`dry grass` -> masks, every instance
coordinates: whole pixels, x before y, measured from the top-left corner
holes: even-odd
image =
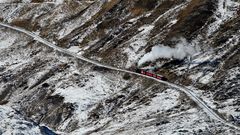
[[[188,16],[190,15],[188,14],[191,14],[193,10],[197,8],[197,7],[203,3],[203,0],[192,0],[185,9],[180,12],[178,16],[178,19],[180,23],[181,21],[182,20]]]
[[[192,84],[192,80],[187,77],[189,76],[183,75],[179,77],[181,79],[178,81],[181,81],[179,82],[185,86],[190,86]]]
[[[177,80],[178,78],[178,77],[175,73],[170,71],[170,69],[160,69],[157,73],[162,75],[168,79],[168,81],[173,82]]]
[[[216,47],[220,46],[227,42],[230,37],[231,39],[231,35],[232,35],[238,31],[239,30],[240,20],[240,13],[238,17],[233,18],[224,24],[220,27],[219,31],[212,36],[213,37],[213,41],[211,45],[211,46],[215,48]]]
[[[106,3],[102,6],[102,10],[101,10],[99,15],[101,15],[106,12],[113,8],[114,6],[120,2],[120,0],[112,0]]]
[[[109,1],[103,4],[103,6],[102,6],[100,11],[94,15],[91,19],[82,26],[79,28],[75,30],[70,34],[69,35],[65,37],[60,40],[59,41],[60,46],[65,47],[68,42],[70,41],[73,36],[74,36],[76,35],[72,33],[80,33],[78,32],[82,30],[83,30],[83,29],[88,27],[93,24],[96,20],[100,19],[104,14],[110,10],[120,2],[120,0],[112,0],[110,1]],[[88,43],[88,40],[92,39],[90,38],[85,40],[84,39],[84,43]],[[93,34],[94,36],[99,34],[97,33],[99,32],[94,32]],[[104,33],[102,30],[100,33]]]
[[[2,101],[0,101],[0,105],[4,105],[8,103],[10,101],[4,100]]]
[[[188,5],[188,6],[181,11],[180,12],[177,18],[178,18],[178,23],[173,27],[180,27],[182,24],[183,26],[183,24],[185,20],[198,6],[202,4],[203,0],[192,0]]]
[[[133,6],[140,8],[146,9],[147,10],[151,10],[156,7],[157,3],[158,0],[136,0],[135,5]]]
[[[157,0],[136,0],[132,9],[130,9],[130,12],[135,16],[136,16],[140,15],[149,10],[151,10],[156,7],[157,3]]]
[[[178,18],[178,22],[174,25],[173,25],[171,30],[166,37],[165,42],[169,41],[174,37],[182,37],[182,36],[189,40],[193,39],[197,34],[199,32],[198,30],[202,28],[202,27],[208,20],[211,16],[213,12],[211,11],[215,10],[214,7],[214,3],[210,1],[204,0],[192,0],[187,6],[187,7],[180,11],[177,18]]]
[[[43,0],[33,0],[30,2],[35,3],[41,3],[45,1]]]
[[[31,19],[26,19],[22,20],[20,19],[16,19],[12,21],[11,24],[15,26],[21,27],[30,31],[34,31],[38,29],[40,27],[36,24],[32,23]]]
[[[83,11],[84,8],[82,8],[82,4],[81,6],[77,1],[69,1],[64,4],[63,5],[62,10],[66,13],[70,15],[72,14],[73,15],[76,13]]]
[[[131,14],[135,15],[133,16],[138,16],[145,12],[146,10],[142,8],[134,8],[130,10]]]
[[[26,29],[31,30],[32,26],[31,25],[31,20],[30,19],[24,20],[16,19],[12,21],[11,24],[16,26],[21,27]]]

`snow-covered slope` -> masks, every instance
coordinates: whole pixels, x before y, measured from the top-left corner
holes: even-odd
[[[11,108],[7,106],[1,106],[0,109],[0,134],[2,135],[17,134],[32,135],[36,135],[41,134],[41,132],[38,126],[33,124],[32,122],[27,121],[19,114],[14,110]]]
[[[43,125],[61,134],[238,134],[237,128],[231,128],[224,123],[213,119],[197,101],[168,84],[173,84],[177,86],[185,86],[189,89],[206,105],[213,109],[219,118],[237,126],[239,122],[239,64],[239,40],[240,28],[239,1],[233,0],[181,0],[177,1],[167,0],[97,0],[93,1],[87,0],[80,1],[76,0],[51,1],[43,0],[31,0],[27,1],[0,1],[0,18],[1,22],[14,26],[20,27],[28,31],[27,35],[19,31],[12,30],[4,27],[0,27],[0,111],[0,117],[4,118],[0,123],[7,128],[0,129],[0,133],[47,134],[40,125]],[[160,68],[157,73],[166,77],[170,83],[163,84],[138,76],[110,69],[125,69],[135,72],[137,66],[144,67],[151,63]],[[84,59],[80,54],[97,62],[97,65],[91,64],[92,60]],[[37,34],[47,40],[33,36]],[[91,63],[80,60],[81,58]],[[110,68],[102,65],[110,65]]]

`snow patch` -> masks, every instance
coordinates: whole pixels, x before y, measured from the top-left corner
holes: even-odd
[[[38,126],[34,125],[34,124],[27,121],[18,114],[11,108],[3,105],[1,105],[0,108],[0,134],[3,135],[19,134],[30,135],[37,135],[41,134],[41,132]]]
[[[5,38],[1,38],[0,41],[0,49],[4,49],[9,47],[10,46],[14,44],[16,39],[13,37],[9,38],[11,37],[7,38],[3,37]]]
[[[71,47],[67,49],[70,51],[76,53],[78,53],[80,50],[79,46],[71,46]]]
[[[196,80],[202,76],[204,74],[201,72],[199,72],[195,74],[189,76],[190,79],[195,80]]]
[[[200,83],[205,84],[209,83],[210,82],[212,77],[213,77],[214,73],[215,72],[212,72],[208,74],[203,77],[199,80]]]
[[[65,1],[63,0],[56,0],[55,3],[56,4],[61,4]]]
[[[73,30],[80,27],[92,18],[96,13],[100,11],[101,8],[103,3],[105,2],[103,1],[99,1],[97,2],[96,2],[87,9],[82,16],[81,16],[76,20],[71,21],[65,24],[64,24],[63,28],[59,33],[58,38],[60,39],[71,33]]]
[[[230,77],[227,79],[231,80],[238,77],[236,76],[239,75],[240,75],[240,67],[235,67],[237,68],[233,68],[228,71],[228,73]]]
[[[215,14],[215,17],[216,21],[209,25],[208,30],[208,31],[207,35],[209,36],[213,33],[218,30],[221,24],[222,24],[231,18],[236,14],[237,14],[237,10],[240,4],[240,2],[235,2],[231,0],[219,0],[218,2],[218,6],[217,10]],[[235,8],[236,10],[233,9]]]
[[[126,48],[123,52],[127,54],[128,58],[127,65],[126,63],[126,68],[132,67],[130,66],[134,63],[135,63],[136,60],[144,53],[142,49],[142,51],[140,51],[141,47],[142,47],[146,46],[147,42],[148,36],[149,35],[151,31],[154,27],[153,25],[145,25],[141,27],[137,30],[141,32],[135,36],[131,39],[129,40],[130,44],[130,47]]]
[[[117,85],[112,85],[112,83],[117,83],[119,84],[121,82],[114,82],[106,77],[104,77],[97,73],[81,77],[80,84],[81,85],[70,85],[66,87],[63,87],[61,83],[57,86],[56,91],[52,94],[55,95],[57,94],[63,96],[65,100],[65,102],[73,103],[77,105],[77,108],[76,113],[78,117],[79,121],[87,119],[87,115],[93,105],[109,95],[119,88]]]

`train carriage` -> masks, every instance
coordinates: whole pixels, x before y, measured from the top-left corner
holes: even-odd
[[[156,74],[146,71],[143,69],[137,69],[136,72],[141,74],[155,78],[159,80],[167,81],[167,78],[164,77],[160,75]]]

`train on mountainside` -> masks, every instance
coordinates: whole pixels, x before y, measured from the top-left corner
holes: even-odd
[[[155,78],[159,80],[167,81],[168,79],[165,77],[157,74],[151,73],[153,72],[148,71],[145,69],[136,69],[136,72],[147,76]]]

